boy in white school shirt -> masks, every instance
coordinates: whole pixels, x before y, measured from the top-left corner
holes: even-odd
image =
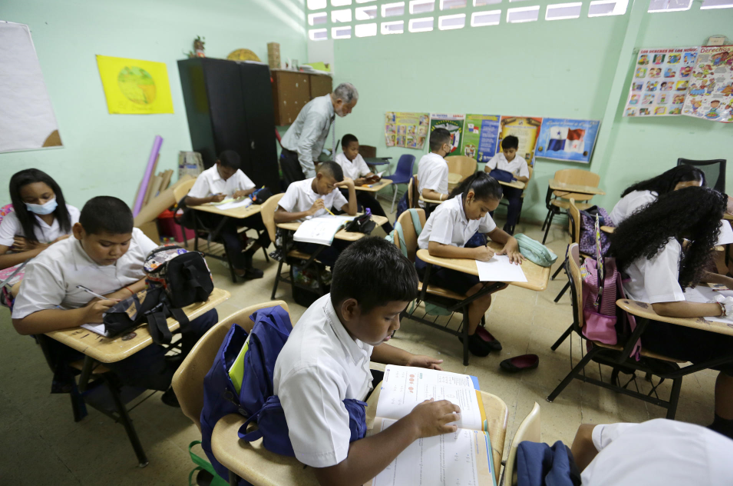
[[[526,183],[529,179],[529,172],[528,165],[525,159],[517,154],[518,144],[518,137],[510,135],[504,138],[501,144],[502,152],[497,154],[488,162],[484,168],[485,172],[489,173],[493,170],[500,170],[511,173],[515,180]],[[518,221],[521,204],[521,196],[524,190],[506,186],[503,186],[504,197],[508,200],[509,205],[507,215],[507,220],[503,229],[508,232],[513,229]]]
[[[300,221],[328,214],[334,208],[347,213],[353,217],[357,212],[356,196],[353,179],[345,178],[341,166],[332,161],[326,161],[319,165],[316,177],[291,183],[288,187],[286,193],[281,199],[274,215],[274,220],[276,224]],[[333,266],[341,251],[346,247],[348,243],[335,239],[330,247],[309,243],[296,242],[296,246],[300,251],[311,254],[320,249],[318,259],[327,266]],[[337,188],[347,187],[349,196],[348,201]]]
[[[248,196],[254,192],[256,185],[240,170],[241,160],[238,154],[232,150],[226,150],[221,153],[215,165],[201,173],[185,199],[185,206],[193,207],[212,202],[220,202],[227,198],[241,199]],[[267,248],[270,243],[269,237],[261,218],[260,214],[255,214],[243,220],[229,217],[220,230],[218,234],[222,239],[233,264],[235,272],[238,276],[247,279],[263,278],[263,271],[252,266],[252,258],[256,251],[261,247]],[[241,225],[256,230],[260,235],[257,241],[244,252],[241,237],[238,230]],[[196,211],[195,216],[205,225],[209,228],[218,228],[224,216],[201,211]]]
[[[418,192],[424,199],[438,200],[442,201],[448,199],[448,176],[449,170],[448,165],[444,158],[451,152],[452,148],[449,131],[442,128],[437,128],[431,133],[429,142],[431,153],[425,155],[419,160],[417,177],[418,179]],[[426,218],[432,211],[435,205],[427,205],[422,201],[418,201],[419,207],[426,209]]]
[[[13,326],[20,335],[32,335],[76,327],[86,323],[102,323],[104,313],[118,302],[146,288],[143,266],[147,254],[158,246],[133,225],[133,217],[128,205],[114,197],[101,196],[92,199],[85,204],[78,223],[73,224],[73,237],[54,244],[29,263],[12,311]],[[167,392],[162,397],[165,404],[177,407],[177,400],[170,385],[176,366],[165,359],[165,349],[154,344],[123,360],[105,365],[117,374],[124,384]],[[183,342],[181,356],[185,357],[195,343],[218,319],[217,312],[212,310],[191,322],[182,332]],[[81,359],[83,355],[50,338],[49,343],[58,362],[54,365],[57,371],[70,361]],[[107,298],[99,301],[77,285],[82,285]]]
[[[417,276],[413,266],[394,245],[379,237],[365,237],[354,243],[341,254],[333,271],[332,292],[314,302],[298,321],[276,361],[273,384],[283,408],[293,449],[298,460],[314,468],[316,477],[321,485],[364,484],[376,476],[416,439],[455,432],[459,407],[447,401],[426,401],[419,405],[408,415],[380,433],[350,443],[349,414],[342,401],[346,399],[365,400],[370,392],[381,380],[377,372],[370,372],[369,362],[439,369],[442,361],[412,354],[386,344],[400,326],[399,315],[417,295]]]
[[[359,153],[359,141],[353,134],[345,134],[341,141],[342,152],[336,155],[334,161],[341,166],[345,177],[354,180],[355,186],[360,186],[366,183],[367,178],[374,176],[363,158]],[[382,216],[386,218],[386,214],[381,205],[371,193],[364,191],[357,191],[357,201],[362,207],[370,209],[371,213],[375,215]],[[392,225],[388,222],[381,226],[388,235],[393,229]],[[341,189],[343,196],[349,195],[345,189]]]

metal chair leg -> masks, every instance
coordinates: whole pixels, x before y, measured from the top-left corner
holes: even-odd
[[[558,303],[558,302],[562,297],[566,291],[570,288],[570,282],[568,282],[559,293],[554,300],[554,303]]]
[[[679,377],[674,379],[670,396],[668,408],[666,418],[670,420],[674,420],[676,413],[676,409],[678,404],[681,387],[683,378]]]
[[[595,346],[586,355],[573,369],[553,391],[547,398],[547,402],[552,402],[566,387],[584,368],[587,364],[602,348]]]
[[[391,208],[390,212],[393,213],[394,213],[395,209],[395,205],[396,199],[398,192],[397,186],[396,184],[392,184],[393,188],[393,196]]]
[[[469,362],[468,339],[468,309],[467,307],[463,309],[463,325],[462,334],[463,340],[463,362],[464,366],[468,366]]]
[[[572,323],[567,329],[560,337],[551,347],[551,350],[554,351],[557,349],[572,332],[572,327],[573,329]]]
[[[547,224],[542,242],[543,246],[545,244],[547,237],[548,236],[552,221],[554,218],[555,212],[551,210],[549,220]]]
[[[228,482],[230,486],[237,486],[240,478],[233,472],[230,469],[228,472]]]
[[[544,231],[546,227],[548,221],[550,217],[552,210],[548,208],[548,212],[542,226],[541,227],[541,231]]]
[[[280,279],[280,277],[285,258],[283,255],[283,258],[279,263],[278,267],[271,297],[271,300],[275,300],[275,297]]]
[[[112,398],[118,413],[120,417],[120,421],[126,430],[128,437],[138,459],[139,463],[139,467],[146,467],[149,462],[140,441],[131,419],[125,405],[123,404],[116,385],[107,376],[105,379],[108,387],[111,393]]]
[[[564,261],[558,268],[553,275],[552,274],[551,280],[554,280],[557,276],[565,267],[567,263],[568,259],[568,257],[566,257]]]

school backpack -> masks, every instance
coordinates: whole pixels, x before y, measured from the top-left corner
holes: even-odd
[[[615,227],[614,223],[605,209],[594,206],[585,211],[580,211],[580,229],[579,248],[580,252],[589,255],[596,255],[596,216],[598,216],[599,226],[606,226]],[[598,236],[600,236],[601,254],[606,256],[610,247],[610,235],[599,230]]]
[[[525,258],[538,265],[544,267],[550,267],[554,264],[558,257],[551,250],[541,243],[523,234],[518,234],[514,236],[518,243],[520,252]]]
[[[561,441],[557,441],[551,448],[548,444],[524,441],[518,445],[516,469],[518,486],[581,486],[581,475],[570,449]],[[511,482],[513,478],[508,478],[507,484]]]
[[[175,308],[181,308],[197,302],[206,301],[213,290],[214,286],[210,271],[202,253],[198,252],[191,252],[179,246],[162,246],[150,252],[144,263],[144,270],[146,274],[146,282],[149,288],[162,287],[170,305]]]
[[[490,171],[489,175],[497,181],[502,182],[509,183],[516,180],[513,173],[505,170],[498,169],[494,169]]]

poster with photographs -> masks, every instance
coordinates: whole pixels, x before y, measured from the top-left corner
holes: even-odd
[[[448,130],[451,135],[452,150],[450,155],[460,155],[459,148],[461,144],[464,128],[465,115],[461,114],[430,114],[430,133],[437,128],[444,128]]]
[[[480,163],[486,163],[494,156],[497,150],[497,146],[500,129],[500,116],[496,115],[487,115],[467,114],[465,120],[464,133],[461,154],[476,159]]]
[[[624,111],[624,116],[629,117],[660,116],[672,116],[681,114],[686,95],[691,84],[691,76],[701,47],[689,47],[687,48],[652,49],[640,49],[634,68],[630,89]]]
[[[401,147],[421,150],[424,148],[429,124],[429,113],[387,112],[385,118],[385,138],[387,147]]]
[[[500,135],[497,146],[497,151],[501,150],[500,148],[502,139],[512,134],[518,138],[519,146],[517,150],[517,154],[525,159],[530,166],[534,166],[535,149],[543,119],[539,117],[502,116],[500,123]]]
[[[600,121],[550,118],[544,117],[536,148],[536,156],[549,159],[589,163],[593,152],[599,129]]]
[[[733,122],[733,46],[701,47],[696,66],[693,70],[690,82],[690,89],[682,111],[684,115],[715,121],[727,123]]]

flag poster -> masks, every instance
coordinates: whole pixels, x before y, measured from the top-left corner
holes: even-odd
[[[402,147],[423,150],[427,135],[429,120],[429,113],[387,112],[385,118],[385,139],[387,147]]]
[[[465,118],[463,141],[460,154],[476,159],[480,163],[486,163],[495,155],[500,131],[500,116],[496,115],[483,115],[467,114]]]
[[[698,56],[699,47],[690,47],[686,48],[654,49],[640,49],[634,68],[630,88],[623,116],[630,117],[659,116],[672,116],[682,114],[682,107],[692,81],[691,75]]]
[[[692,72],[690,83],[690,89],[681,114],[704,119],[728,123],[733,122],[733,46],[710,46],[701,48],[697,63]]]
[[[534,166],[534,153],[543,119],[535,117],[502,116],[500,122],[500,135],[497,146],[500,147],[501,141],[506,137],[510,135],[516,136],[519,140],[519,147],[516,153],[523,157],[530,166]]]
[[[536,156],[549,159],[589,163],[591,158],[598,134],[600,121],[551,118],[543,118],[535,153]]]
[[[465,116],[456,114],[430,114],[430,132],[437,128],[445,128],[450,132],[451,136],[452,151],[450,155],[460,155],[459,149],[461,145],[464,127]]]

